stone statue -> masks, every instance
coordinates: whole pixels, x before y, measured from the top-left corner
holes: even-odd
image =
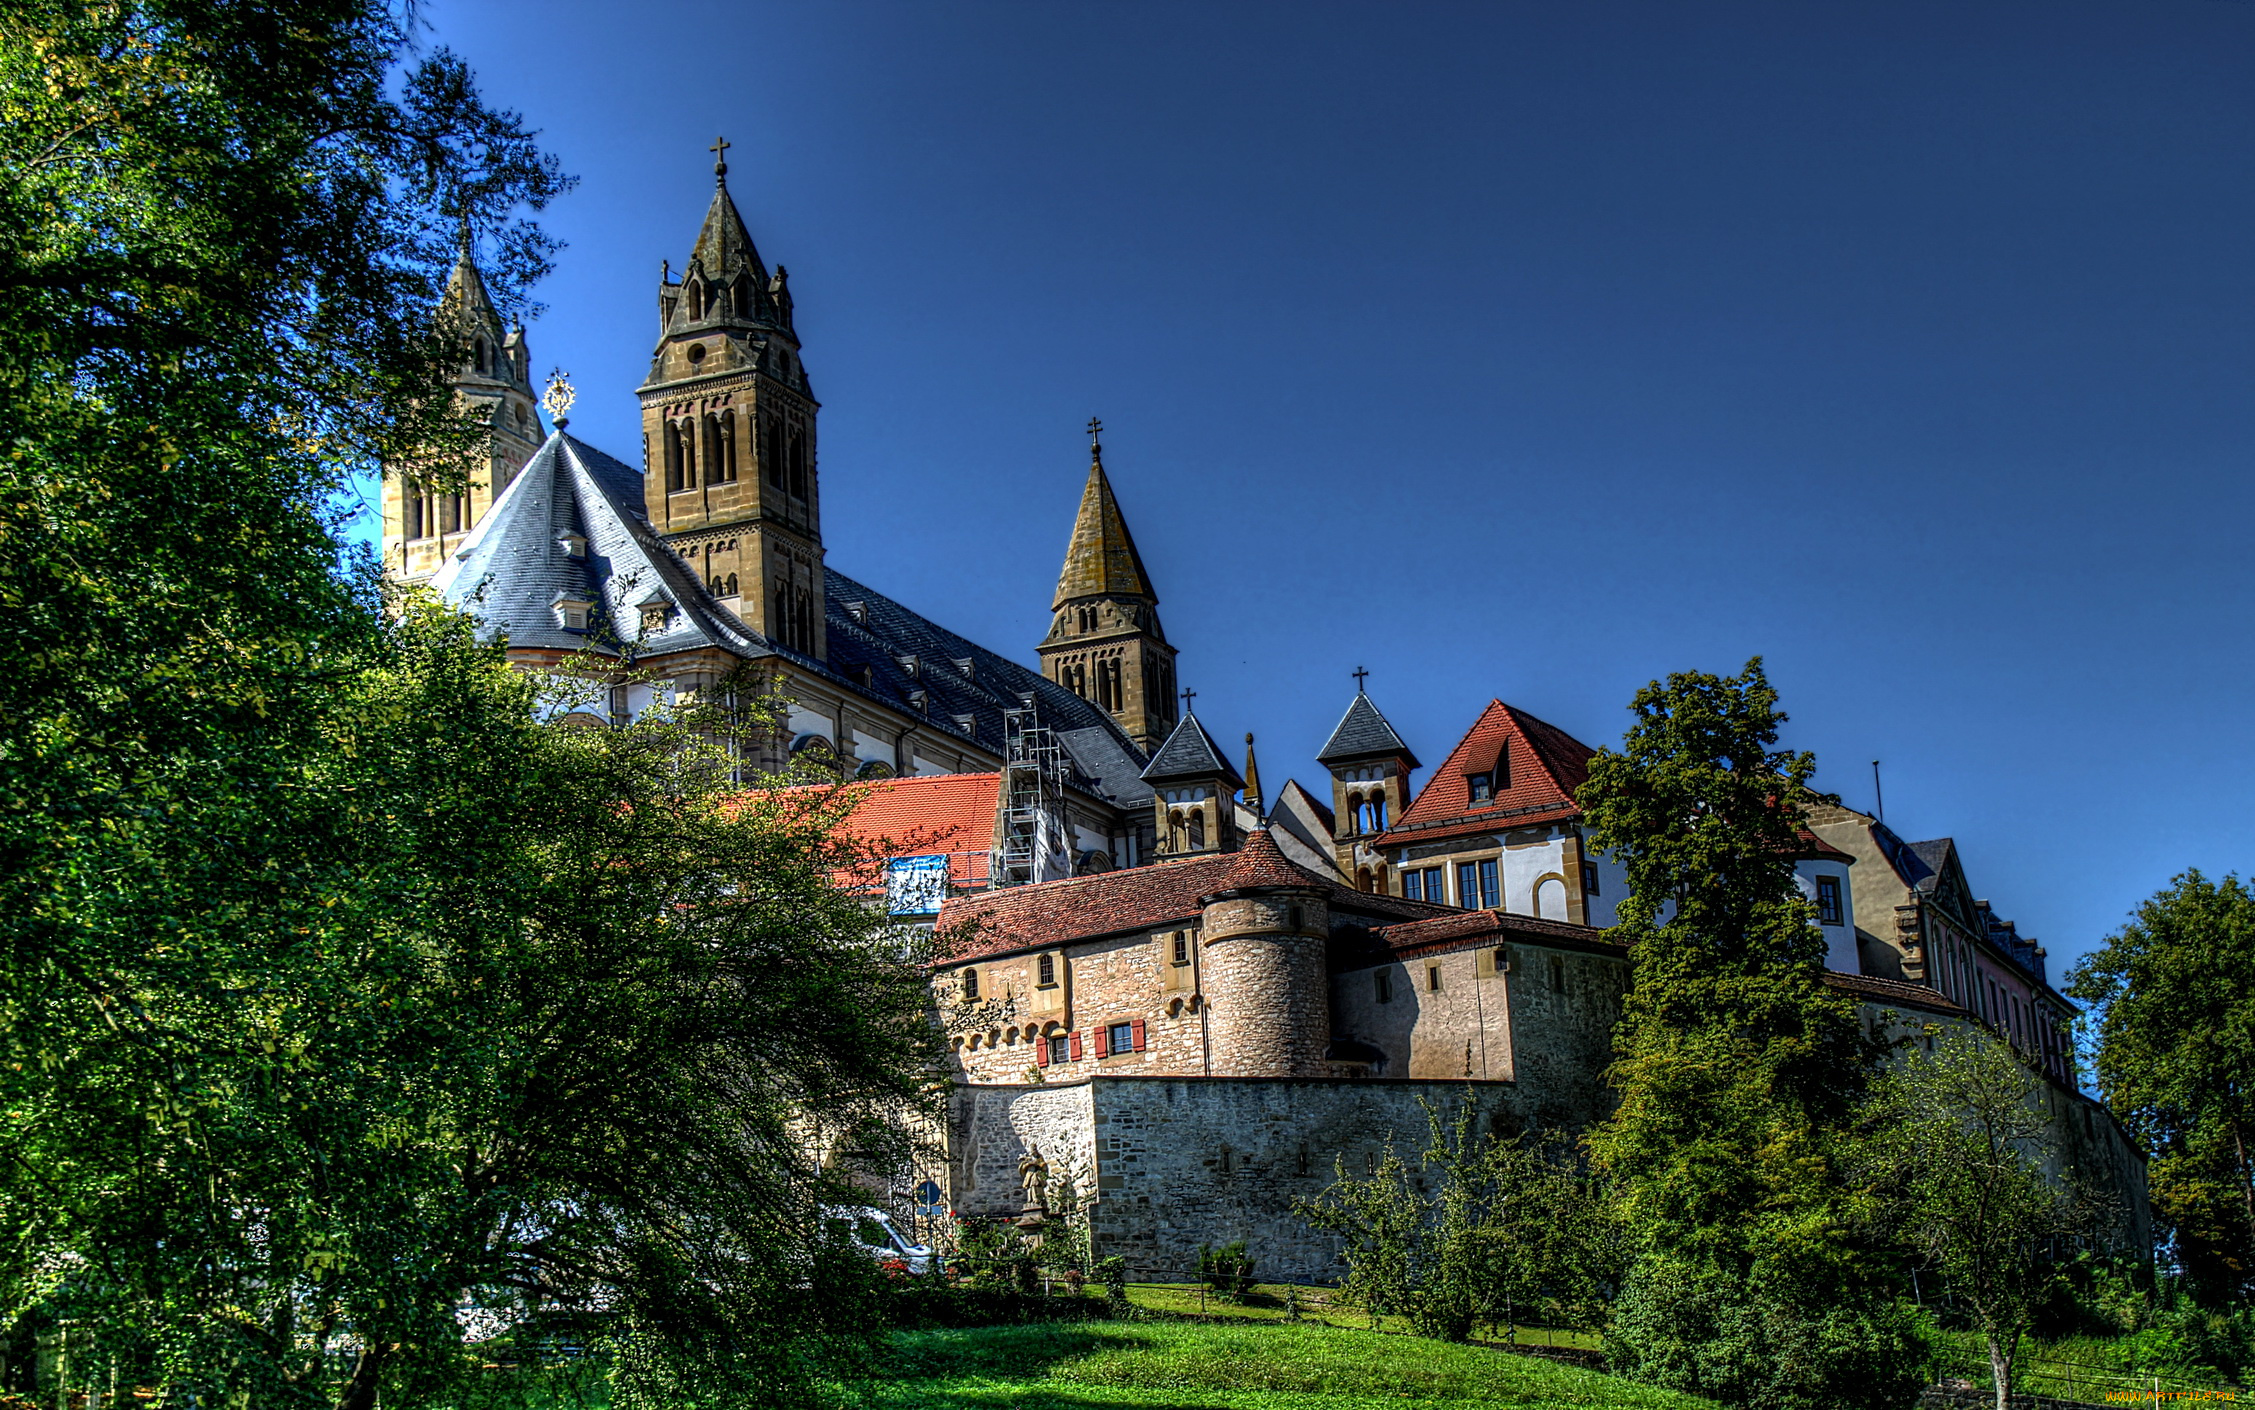
[[[1018,1170],[1025,1197],[1024,1210],[1047,1212],[1046,1191],[1048,1176],[1048,1164],[1041,1154],[1038,1145],[1029,1144],[1028,1153],[1018,1161]]]

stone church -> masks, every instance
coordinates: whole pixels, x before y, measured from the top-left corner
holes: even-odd
[[[1494,699],[1431,772],[1359,687],[1320,752],[1323,797],[1293,781],[1264,792],[1250,734],[1239,765],[1177,695],[1176,653],[1096,440],[1044,636],[1022,661],[959,636],[826,562],[815,394],[795,330],[787,272],[764,263],[716,165],[713,196],[680,273],[661,276],[638,455],[623,460],[540,420],[524,330],[504,327],[466,250],[446,298],[474,336],[457,392],[491,422],[485,472],[454,493],[389,474],[382,504],[386,568],[480,619],[525,670],[610,661],[658,684],[618,684],[586,711],[592,724],[632,718],[664,696],[750,677],[792,702],[756,766],[808,758],[868,784],[856,826],[929,884],[890,892],[895,916],[960,938],[931,981],[957,1088],[933,1159],[891,1190],[906,1217],[1018,1215],[1018,1162],[1037,1147],[1090,1226],[1098,1255],[1123,1254],[1136,1278],[1186,1277],[1199,1245],[1246,1238],[1265,1278],[1336,1274],[1338,1247],[1291,1216],[1291,1202],[1424,1137],[1428,1101],[1501,1132],[1588,1125],[1609,1109],[1602,1075],[1630,969],[1607,932],[1625,884],[1619,866],[1586,846],[1575,796],[1593,751],[1566,731]],[[1875,819],[1839,808],[1811,821],[1796,871],[1828,940],[1829,981],[1857,1000],[1870,1027],[1929,1044],[1935,1028],[1972,1027],[2011,1044],[2047,1077],[2055,1163],[2121,1195],[2124,1239],[2146,1238],[2143,1157],[2108,1114],[2078,1091],[2063,1031],[2074,1010],[2046,981],[2042,949],[1973,898],[1950,840],[1905,844]]]

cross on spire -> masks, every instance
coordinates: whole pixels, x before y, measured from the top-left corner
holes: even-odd
[[[1184,711],[1186,715],[1194,713],[1192,703],[1197,693],[1195,690],[1185,689],[1180,693],[1184,704]]]
[[[1100,419],[1092,417],[1088,423],[1086,429],[1091,438],[1092,457],[1100,460],[1101,452],[1100,433],[1103,428]]]
[[[708,150],[716,153],[715,173],[717,182],[723,182],[727,171],[725,152],[731,144],[723,137],[717,137],[715,143]]]
[[[1366,669],[1358,666],[1356,670],[1351,673],[1357,682],[1358,694],[1364,693],[1364,682],[1369,673]]]

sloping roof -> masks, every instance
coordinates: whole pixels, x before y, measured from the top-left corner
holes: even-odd
[[[849,785],[858,800],[843,829],[852,837],[876,846],[887,856],[946,854],[949,858],[950,880],[958,885],[984,885],[988,879],[1000,777],[995,773],[966,773],[892,779]]]
[[[978,927],[966,949],[950,957],[946,963],[1195,921],[1202,911],[1202,898],[1230,888],[1225,884],[1242,854],[1225,853],[1159,862],[1130,869],[949,898],[938,917],[942,929],[969,924]],[[1361,893],[1298,867],[1279,855],[1274,862],[1262,863],[1265,875],[1291,875],[1286,884],[1322,891],[1335,915],[1359,916],[1380,923],[1441,915],[1443,908],[1384,895]],[[1288,873],[1272,870],[1279,861]]]
[[[710,597],[701,581],[657,536],[643,516],[641,474],[560,430],[552,434],[499,496],[462,545],[432,579],[432,587],[446,603],[473,615],[512,646],[591,652],[610,657],[644,657],[714,646],[745,656],[767,655],[771,647]],[[576,596],[595,604],[587,630],[566,629],[554,605],[560,595]],[[671,606],[664,627],[645,633],[642,605],[654,599]],[[585,556],[573,557],[561,541],[568,532],[585,537]]]
[[[1933,890],[1932,881],[1947,870],[1954,847],[1954,839],[1943,838],[1906,843],[1905,848],[1925,871],[1914,883],[1925,890]]]
[[[748,269],[764,286],[768,275],[747,229],[724,184],[717,182],[714,195],[691,252],[687,268],[700,271],[706,279],[725,279],[741,268]]]
[[[1316,759],[1326,764],[1360,758],[1400,756],[1410,768],[1419,766],[1415,756],[1367,695],[1359,691]]]
[[[1267,828],[1263,827],[1250,832],[1240,850],[1232,856],[1232,862],[1217,881],[1214,894],[1271,887],[1326,888],[1331,884],[1328,880],[1299,866],[1283,854]]]
[[[1194,714],[1186,714],[1153,757],[1141,776],[1148,785],[1170,780],[1220,776],[1229,782],[1232,790],[1242,786],[1242,780]]]
[[[1589,761],[1595,751],[1557,728],[1499,700],[1492,700],[1398,820],[1378,840],[1379,847],[1468,835],[1579,816],[1574,794],[1587,778]],[[1500,758],[1509,767],[1505,786],[1487,803],[1475,808],[1471,801],[1468,775],[1493,769]]]
[[[1126,596],[1139,597],[1155,605],[1157,600],[1098,456],[1092,463],[1053,601],[1052,611],[1077,598]]]

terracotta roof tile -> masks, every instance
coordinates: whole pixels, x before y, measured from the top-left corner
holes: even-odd
[[[1216,893],[1266,887],[1328,887],[1329,883],[1288,859],[1278,847],[1267,828],[1263,827],[1251,833],[1216,887]]]
[[[963,773],[899,778],[847,784],[842,787],[854,804],[839,831],[883,856],[948,855],[951,882],[958,886],[984,886],[988,880],[999,784],[996,773]],[[784,789],[783,796],[801,795],[814,800],[830,793],[826,787]]]
[[[1571,818],[1579,815],[1574,795],[1587,778],[1589,761],[1595,751],[1565,732],[1497,699],[1490,703],[1399,819],[1378,840],[1378,846],[1391,846]],[[1467,775],[1490,771],[1500,757],[1508,766],[1507,784],[1490,803],[1473,808]]]

